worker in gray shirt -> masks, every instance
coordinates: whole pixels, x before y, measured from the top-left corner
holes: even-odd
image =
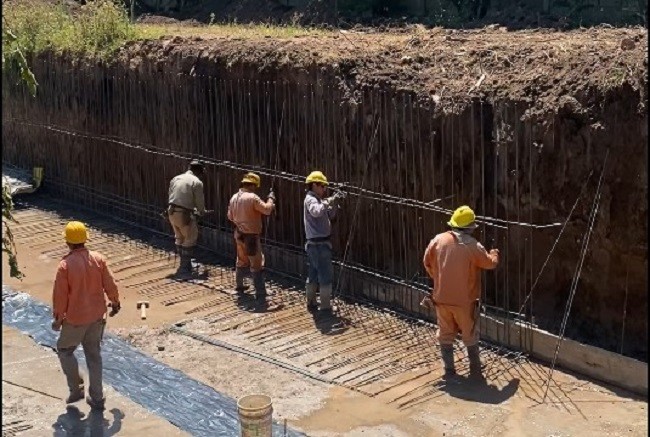
[[[304,222],[306,238],[305,249],[307,253],[309,267],[306,288],[307,309],[314,312],[317,308],[316,299],[316,291],[320,290],[320,311],[331,311],[332,283],[333,272],[332,261],[332,247],[330,239],[331,233],[331,220],[336,214],[336,204],[344,197],[343,193],[338,192],[329,198],[325,198],[328,182],[324,174],[319,171],[313,171],[307,177],[305,182],[308,188],[304,203]]]
[[[189,165],[189,170],[175,177],[170,181],[167,213],[174,232],[177,251],[180,257],[180,262],[177,274],[184,275],[192,273],[192,265],[191,258],[198,239],[198,233],[197,216],[202,215],[206,212],[205,208],[203,183],[200,178],[204,175],[204,165],[198,161],[194,160]]]

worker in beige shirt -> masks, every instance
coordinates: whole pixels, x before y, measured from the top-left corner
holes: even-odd
[[[167,213],[174,232],[177,251],[180,258],[179,268],[177,274],[182,275],[191,274],[192,270],[191,258],[198,239],[198,230],[197,217],[206,213],[204,198],[203,183],[200,178],[205,174],[203,164],[198,161],[194,160],[189,165],[189,170],[175,177],[170,181]]]
[[[475,213],[467,206],[460,206],[453,214],[448,224],[452,230],[436,235],[426,249],[423,260],[425,269],[433,281],[433,290],[431,296],[424,299],[435,306],[439,331],[437,337],[441,347],[441,354],[446,377],[455,376],[453,344],[459,331],[467,348],[470,364],[470,376],[474,378],[482,378],[479,352],[477,327],[479,314],[478,310],[481,287],[481,269],[495,269],[499,261],[499,251],[493,248],[489,253],[472,235],[477,226],[475,222]]]
[[[262,216],[271,214],[274,208],[275,197],[272,188],[268,195],[266,203],[254,192],[260,185],[260,177],[254,173],[247,173],[243,177],[239,191],[232,196],[229,203],[227,214],[228,219],[235,225],[234,235],[237,255],[236,262],[236,290],[241,294],[245,289],[243,280],[251,272],[257,300],[265,300],[266,294],[264,275],[264,257],[261,246],[260,235],[262,231]]]

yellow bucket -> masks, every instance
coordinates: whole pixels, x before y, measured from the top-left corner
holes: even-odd
[[[272,401],[270,397],[265,395],[248,395],[239,399],[237,403],[240,423],[241,437],[272,437]]]

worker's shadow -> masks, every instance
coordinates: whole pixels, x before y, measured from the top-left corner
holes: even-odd
[[[254,294],[250,293],[238,293],[236,296],[236,303],[237,307],[244,311],[255,313],[265,313],[278,311],[283,308],[283,304],[266,300],[261,301],[256,299]]]
[[[311,313],[315,326],[321,333],[329,335],[338,335],[344,333],[348,328],[348,324],[346,319],[332,312],[314,311]]]
[[[109,421],[104,416],[104,411],[91,410],[87,417],[74,405],[68,405],[66,408],[66,413],[60,415],[52,426],[54,428],[53,437],[76,436],[83,437],[88,435],[91,437],[106,437],[115,435],[119,435],[122,425],[122,420],[125,416],[123,412],[115,407],[109,411],[113,416],[112,422],[109,426]]]
[[[486,380],[474,380],[461,376],[457,376],[440,385],[439,389],[447,393],[451,396],[464,400],[489,404],[501,404],[513,396],[519,388],[520,380],[516,378],[511,380],[501,389],[494,385],[489,384]]]

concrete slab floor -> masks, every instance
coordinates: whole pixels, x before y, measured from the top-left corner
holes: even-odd
[[[647,436],[647,401],[620,390],[591,382],[579,376],[556,370],[547,402],[541,404],[548,367],[534,363],[520,363],[504,358],[492,363],[488,386],[478,390],[469,386],[461,385],[439,390],[432,381],[438,378],[432,364],[383,380],[381,384],[399,386],[371,398],[344,388],[317,383],[271,364],[208,345],[162,329],[165,324],[190,318],[186,328],[264,354],[271,354],[268,341],[254,342],[243,332],[252,329],[248,325],[235,329],[228,329],[247,315],[232,302],[205,311],[217,310],[217,317],[228,315],[224,323],[209,323],[202,312],[187,314],[192,309],[219,296],[197,293],[195,298],[169,305],[161,304],[162,300],[190,293],[189,289],[165,290],[163,297],[152,297],[152,306],[145,321],[140,319],[135,303],[142,298],[143,287],[131,285],[150,279],[158,281],[174,269],[173,260],[165,270],[148,271],[148,264],[138,267],[128,265],[131,259],[156,265],[158,260],[145,245],[136,246],[131,240],[107,241],[96,231],[92,245],[115,255],[112,259],[122,292],[123,309],[119,316],[111,319],[107,328],[154,358],[233,398],[256,392],[267,392],[273,397],[274,418],[312,436],[327,437],[355,435],[384,436],[529,436],[533,437],[594,435],[623,436]],[[3,282],[51,305],[51,289],[57,261],[65,250],[59,238],[64,218],[35,209],[16,212],[21,224],[15,226],[20,264],[26,277],[22,282],[8,277],[8,269],[3,269]],[[65,409],[62,400],[42,399],[42,394],[32,394],[41,400],[31,403],[40,408],[56,406],[44,422],[49,431]],[[54,369],[45,378],[60,391],[52,394],[63,398],[66,390],[56,357],[50,352]],[[121,418],[121,436],[126,434],[137,411],[116,406],[127,417]],[[40,373],[31,371],[31,362],[28,369],[18,368],[17,373],[27,372],[22,381],[41,381]],[[18,348],[8,354],[18,358],[4,358],[16,362],[26,359]],[[287,323],[274,323],[266,330],[276,335]],[[39,409],[34,407],[29,412],[29,420],[41,420]],[[105,416],[109,421],[108,427],[117,422],[110,411],[110,401]],[[3,383],[3,389],[22,390],[20,396],[31,394],[23,389]],[[312,324],[301,329],[307,333],[317,332]],[[384,342],[395,343],[394,335],[385,335]],[[284,317],[291,312],[286,308],[279,316]],[[357,330],[360,338],[371,335]],[[286,339],[280,335],[276,342],[283,343]],[[320,343],[324,340],[319,335],[314,341]],[[31,435],[45,435],[42,430]],[[137,435],[152,435],[150,431]],[[109,399],[115,398],[109,390]]]
[[[189,435],[168,422],[114,391],[110,386],[105,386],[105,393],[107,398],[106,409],[103,413],[91,412],[90,408],[83,400],[66,407],[64,399],[69,393],[57,358],[54,352],[35,343],[31,338],[12,328],[3,326],[2,333],[2,411],[3,435],[38,436],[48,435],[61,436],[143,436],[150,435],[183,436]],[[88,380],[84,369],[81,365],[83,377]]]

